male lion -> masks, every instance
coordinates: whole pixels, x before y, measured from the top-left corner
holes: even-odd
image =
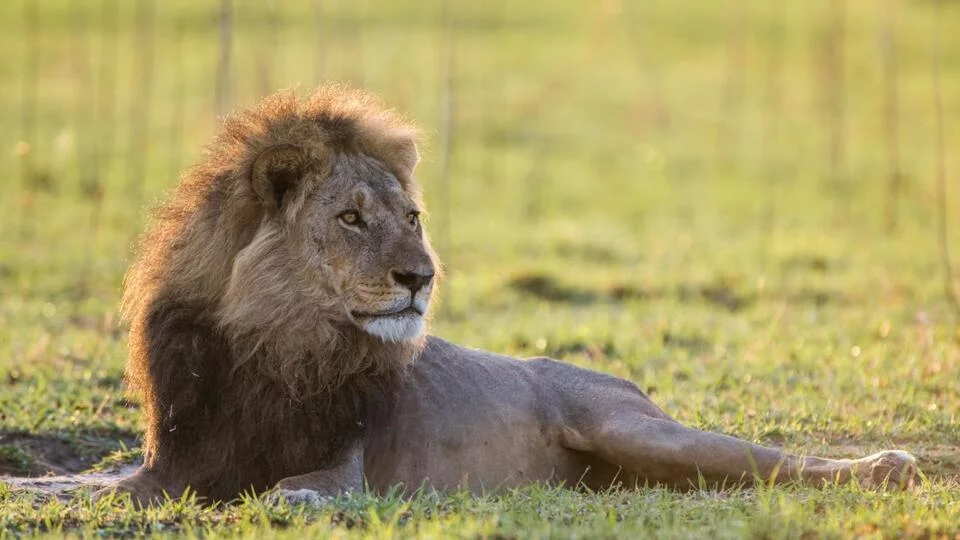
[[[142,399],[146,417],[145,464],[115,486],[143,503],[191,490],[208,501],[230,500],[245,490],[274,492],[292,499],[315,500],[365,486],[380,494],[392,487],[482,490],[544,482],[597,489],[650,483],[685,488],[704,478],[709,484],[800,481],[817,484],[855,479],[866,485],[910,485],[916,474],[915,459],[907,452],[888,451],[852,461],[799,457],[726,436],[683,427],[662,411],[630,382],[544,358],[521,360],[461,347],[425,334],[427,312],[439,267],[419,220],[422,204],[413,173],[418,160],[414,128],[369,95],[338,87],[323,87],[304,103],[288,92],[272,96],[258,106],[231,116],[198,165],[186,173],[140,243],[139,256],[125,280],[124,312],[131,324],[128,381]]]

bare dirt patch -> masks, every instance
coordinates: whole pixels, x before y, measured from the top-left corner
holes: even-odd
[[[62,434],[0,433],[0,476],[22,476],[33,477],[47,475],[59,475],[77,473],[88,469],[109,454],[121,448],[121,442],[129,448],[137,445],[136,436],[127,433],[66,435]]]
[[[83,474],[70,474],[33,477],[10,477],[0,476],[0,483],[5,483],[15,490],[21,490],[45,496],[51,496],[59,498],[69,498],[74,490],[82,488],[98,488],[113,484],[135,472],[139,465],[135,463],[125,465],[108,471]]]

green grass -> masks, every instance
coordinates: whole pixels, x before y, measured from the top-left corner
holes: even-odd
[[[276,46],[271,44],[268,3],[237,3],[230,106],[253,103],[266,90],[333,79],[371,88],[424,126],[430,138],[419,174],[431,210],[428,226],[448,270],[433,331],[458,343],[521,356],[545,354],[634,380],[671,414],[690,425],[806,453],[852,457],[895,446],[916,453],[927,479],[912,493],[872,493],[851,486],[818,490],[796,487],[680,494],[661,490],[589,494],[537,487],[476,498],[464,495],[341,499],[322,509],[275,507],[253,499],[220,509],[205,509],[183,500],[149,512],[81,499],[65,503],[0,487],[0,532],[106,534],[138,532],[257,536],[337,535],[675,537],[925,536],[960,532],[960,333],[944,299],[936,226],[936,150],[932,65],[938,20],[953,262],[960,267],[960,33],[960,4],[901,0],[897,9],[900,155],[904,187],[895,200],[899,220],[893,231],[885,224],[890,153],[884,137],[881,37],[888,4],[850,0],[847,14],[842,167],[831,169],[825,44],[831,13],[828,2],[794,2],[776,9],[759,0],[740,3],[604,1],[452,2],[454,91],[449,183],[441,178],[443,148],[440,4],[436,2],[326,1],[319,26],[312,2],[286,3],[278,13]],[[0,315],[0,465],[4,472],[37,471],[51,461],[77,469],[100,469],[133,460],[141,413],[122,391],[125,335],[116,312],[121,279],[146,212],[215,130],[216,6],[182,0],[156,3],[154,68],[148,89],[139,74],[146,61],[135,27],[135,2],[117,2],[118,31],[103,22],[100,2],[38,1],[38,58],[33,58],[22,14],[26,0],[0,3]],[[140,119],[147,125],[145,148],[137,142]],[[24,109],[23,90],[35,98],[36,107]],[[27,74],[36,66],[36,94]],[[97,180],[104,197],[96,213]]]

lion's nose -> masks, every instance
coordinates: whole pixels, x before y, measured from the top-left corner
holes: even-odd
[[[391,274],[394,280],[399,284],[409,289],[413,295],[430,283],[434,276],[434,272],[425,273],[421,273],[406,271],[392,271]]]

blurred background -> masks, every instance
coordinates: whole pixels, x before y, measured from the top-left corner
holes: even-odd
[[[123,274],[148,210],[196,159],[225,114],[285,87],[306,95],[316,84],[334,81],[367,88],[423,126],[428,136],[418,174],[431,212],[427,227],[448,270],[434,330],[459,342],[516,354],[550,354],[638,380],[663,401],[699,399],[708,410],[722,398],[725,379],[786,387],[811,384],[826,395],[863,401],[892,381],[873,378],[885,366],[904,366],[901,380],[958,380],[958,340],[945,276],[960,252],[960,2],[945,0],[847,0],[707,2],[696,0],[485,0],[277,0],[265,2],[172,0],[6,0],[0,4],[0,332],[0,370],[17,390],[4,398],[5,429],[85,424],[129,426],[130,414],[110,406],[118,397],[125,337],[115,311]],[[37,409],[56,392],[35,385],[41,373],[53,380],[90,381],[96,396],[79,399],[87,415],[60,406],[38,420]],[[910,405],[927,423],[951,425],[957,409],[956,383],[944,383]],[[789,392],[752,395],[745,385],[740,403],[786,400]],[[697,421],[703,427],[725,426],[722,409]],[[848,375],[832,376],[837,360],[854,363]],[[830,421],[814,406],[812,424]],[[713,393],[689,394],[692,387],[712,387]]]

